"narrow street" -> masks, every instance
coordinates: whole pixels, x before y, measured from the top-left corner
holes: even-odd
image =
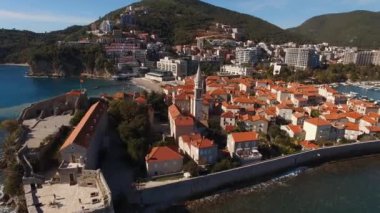
[[[115,130],[110,129],[109,134],[109,139],[105,141],[106,145],[108,143],[103,159],[101,160],[100,167],[112,193],[112,198],[115,210],[115,212],[127,212],[127,203],[128,194],[132,192],[131,184],[133,183],[133,171],[128,165],[125,158],[125,150],[119,137]]]

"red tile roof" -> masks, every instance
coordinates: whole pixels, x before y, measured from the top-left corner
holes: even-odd
[[[222,113],[221,116],[223,118],[234,118],[235,117],[233,112],[229,111]]]
[[[186,135],[181,136],[184,142],[192,145],[193,146],[199,148],[197,149],[208,148],[213,147],[214,145],[213,141],[203,137],[198,133],[196,134],[192,133],[194,134]]]
[[[258,140],[258,136],[259,136],[257,132],[251,131],[253,132],[245,132],[231,133],[231,135],[235,143],[243,142],[254,141]]]
[[[216,89],[209,93],[214,96],[215,95],[227,95],[228,94],[224,89],[220,88]]]
[[[147,102],[145,98],[141,97],[137,97],[134,101],[139,104],[146,104]]]
[[[346,126],[345,129],[348,130],[355,131],[359,131],[359,125],[355,123],[349,122],[348,122],[344,125]]]
[[[226,125],[225,127],[225,131],[228,133],[232,132],[235,128],[235,126],[231,125]]]
[[[96,128],[97,123],[99,120],[102,113],[105,113],[107,106],[103,103],[98,101],[90,107],[84,116],[65,141],[63,145],[61,146],[60,150],[62,150],[74,143],[83,147],[88,148],[89,146],[89,139],[88,135],[90,135],[91,136]]]
[[[304,149],[311,150],[318,149],[319,147],[318,145],[313,143],[309,141],[303,141],[299,143]]]
[[[369,131],[373,133],[374,132],[380,132],[380,127],[378,126],[368,126],[370,127],[366,127]]]
[[[172,119],[176,119],[180,114],[181,116],[181,114],[176,105],[172,104],[174,105],[169,106],[168,110],[170,115],[172,118]]]
[[[194,121],[192,117],[188,116],[181,116],[183,115],[179,116],[175,119],[175,125],[178,126],[192,126],[194,125]]]
[[[324,126],[331,125],[330,122],[327,121],[323,119],[319,118],[311,118],[307,120],[304,121],[314,125],[319,126]]]
[[[346,113],[346,117],[355,119],[359,119],[363,116],[357,112],[351,111],[353,112],[350,112]]]
[[[66,93],[66,95],[73,96],[80,96],[82,94],[80,90],[71,90],[71,91]]]
[[[329,121],[333,120],[337,120],[341,119],[346,118],[346,114],[342,113],[333,113],[329,114],[323,115],[326,120],[331,120]]]
[[[297,125],[294,125],[291,124],[287,125],[290,130],[295,134],[299,134],[303,132],[303,130],[301,126]]]
[[[176,151],[172,148],[167,146],[162,146],[164,147],[153,147],[149,154],[145,157],[145,160],[148,162],[169,161],[172,160],[179,160],[183,159],[183,156],[181,155]]]
[[[360,119],[374,125],[375,124],[377,123],[376,120],[371,117],[367,116],[365,116]]]

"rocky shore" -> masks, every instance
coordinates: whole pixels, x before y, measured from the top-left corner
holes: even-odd
[[[286,184],[286,181],[290,180],[290,179],[295,177],[306,171],[307,168],[302,168],[297,169],[281,175],[273,178],[265,182],[242,188],[238,189],[230,188],[225,189],[212,195],[198,199],[185,202],[186,208],[191,211],[195,211],[206,206],[210,206],[215,205],[226,202],[238,196],[243,196],[252,193],[256,193],[265,190],[269,187]]]

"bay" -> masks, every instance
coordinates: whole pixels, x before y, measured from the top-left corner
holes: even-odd
[[[22,66],[16,66],[0,65],[0,120],[12,118],[16,118],[23,108],[27,107],[31,103],[50,98],[64,93],[74,89],[81,89],[79,78],[60,78],[56,79],[48,78],[31,78],[23,77],[29,68]],[[96,96],[104,93],[111,94],[117,91],[127,90],[128,92],[141,91],[141,89],[127,82],[123,82],[97,79],[86,79],[82,85],[82,88],[86,89],[89,96]]]

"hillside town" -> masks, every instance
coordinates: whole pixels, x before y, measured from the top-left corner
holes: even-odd
[[[92,24],[85,37],[77,41],[59,41],[57,46],[85,46],[91,44],[100,44],[116,71],[110,74],[112,80],[131,81],[147,90],[143,92],[120,91],[114,94],[103,94],[98,97],[89,97],[85,88],[75,89],[59,96],[32,104],[23,110],[17,121],[20,131],[20,146],[16,150],[15,162],[19,162],[23,169],[22,182],[28,212],[114,212],[114,198],[119,195],[135,205],[143,205],[144,190],[211,175],[222,171],[227,172],[249,165],[257,164],[282,157],[326,148],[380,140],[380,106],[378,101],[353,93],[341,93],[335,88],[338,82],[321,83],[312,77],[305,79],[284,80],[274,78],[289,73],[303,73],[316,69],[322,70],[332,65],[380,66],[380,50],[365,50],[354,47],[342,47],[332,46],[327,43],[315,44],[298,44],[291,42],[284,44],[274,44],[247,40],[244,29],[217,22],[207,30],[200,31],[193,44],[169,46],[156,34],[137,30],[135,17],[149,15],[149,10],[143,7],[128,6],[115,20],[107,17]],[[355,83],[368,89],[380,90],[380,83],[375,81],[370,84]],[[123,169],[116,171],[107,171],[107,167]],[[95,77],[87,73],[82,73],[83,77]],[[113,158],[116,152],[121,154],[120,158]],[[355,84],[345,80],[342,84]],[[115,167],[121,163],[128,166]]]
[[[116,68],[113,79],[121,79],[136,76],[144,76],[149,79],[157,81],[163,81],[180,80],[189,75],[194,75],[199,63],[209,71],[218,71],[224,75],[231,75],[250,76],[256,72],[262,72],[264,68],[272,68],[272,75],[279,75],[286,67],[292,71],[297,71],[324,68],[330,64],[354,64],[360,66],[380,65],[380,50],[365,50],[354,47],[344,47],[332,46],[327,43],[313,44],[298,44],[291,42],[283,44],[274,44],[247,40],[244,29],[220,23],[216,23],[207,30],[199,31],[194,44],[178,45],[171,47],[164,43],[165,38],[159,38],[158,34],[150,33],[138,30],[136,23],[136,17],[149,16],[149,10],[143,7],[137,7],[129,6],[121,13],[119,18],[113,19],[105,18],[91,25],[91,30],[87,32],[87,36],[77,41],[60,41],[57,45],[82,46],[93,44],[101,44],[108,58],[113,61]]]

